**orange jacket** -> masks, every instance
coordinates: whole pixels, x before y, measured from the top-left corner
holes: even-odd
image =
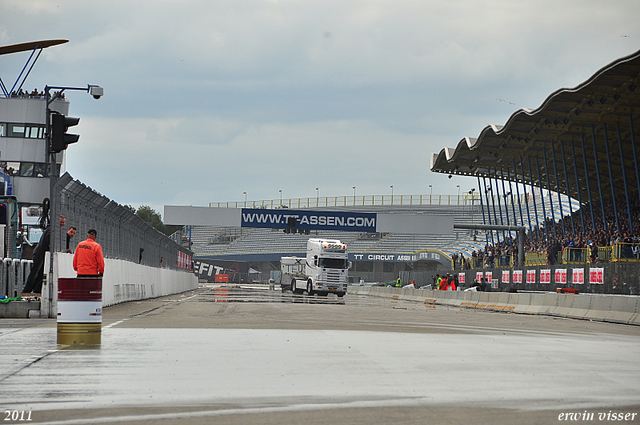
[[[441,290],[445,290],[446,292],[448,285],[449,287],[449,281],[445,278],[444,277],[441,281],[438,289]]]
[[[105,269],[102,247],[92,239],[88,239],[78,244],[74,255],[73,264],[74,270],[80,275],[93,275],[104,274],[104,267]]]

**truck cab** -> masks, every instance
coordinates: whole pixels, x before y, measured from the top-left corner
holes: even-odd
[[[281,258],[281,268],[282,274],[281,287],[289,284],[293,293],[301,293],[305,291],[310,295],[314,294],[325,295],[333,293],[341,297],[347,293],[349,263],[346,244],[338,240],[328,239],[318,239],[312,238],[307,241],[307,252],[305,258],[285,257]]]

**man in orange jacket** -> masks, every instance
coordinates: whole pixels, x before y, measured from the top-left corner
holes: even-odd
[[[87,239],[77,245],[73,261],[73,268],[77,273],[77,277],[90,277],[103,276],[105,267],[102,246],[95,241],[97,234],[96,229],[90,229],[87,233]]]

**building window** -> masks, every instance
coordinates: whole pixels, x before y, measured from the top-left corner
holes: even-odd
[[[25,127],[24,125],[14,124],[9,124],[8,133],[8,137],[23,138],[25,133]]]
[[[2,123],[0,126],[0,137],[28,138],[34,138],[40,139],[44,138],[45,129],[45,125],[35,124],[22,124]]]
[[[34,167],[34,163],[27,162],[23,162],[22,164],[21,162],[20,172],[20,176],[23,177],[32,177],[33,175]]]
[[[49,175],[49,169],[50,165],[46,163],[35,163],[34,166],[34,171],[33,176],[36,177],[48,177]]]
[[[21,162],[0,162],[0,171],[9,176],[32,177],[40,178],[49,176],[49,164],[45,163]]]
[[[20,163],[18,162],[1,162],[0,164],[0,168],[6,175],[13,176],[17,176],[19,173],[20,167]]]

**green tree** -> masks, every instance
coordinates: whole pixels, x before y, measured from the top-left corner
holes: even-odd
[[[136,212],[136,215],[160,232],[167,234],[167,229],[163,222],[160,214],[156,211],[147,205],[143,205],[138,208]]]

